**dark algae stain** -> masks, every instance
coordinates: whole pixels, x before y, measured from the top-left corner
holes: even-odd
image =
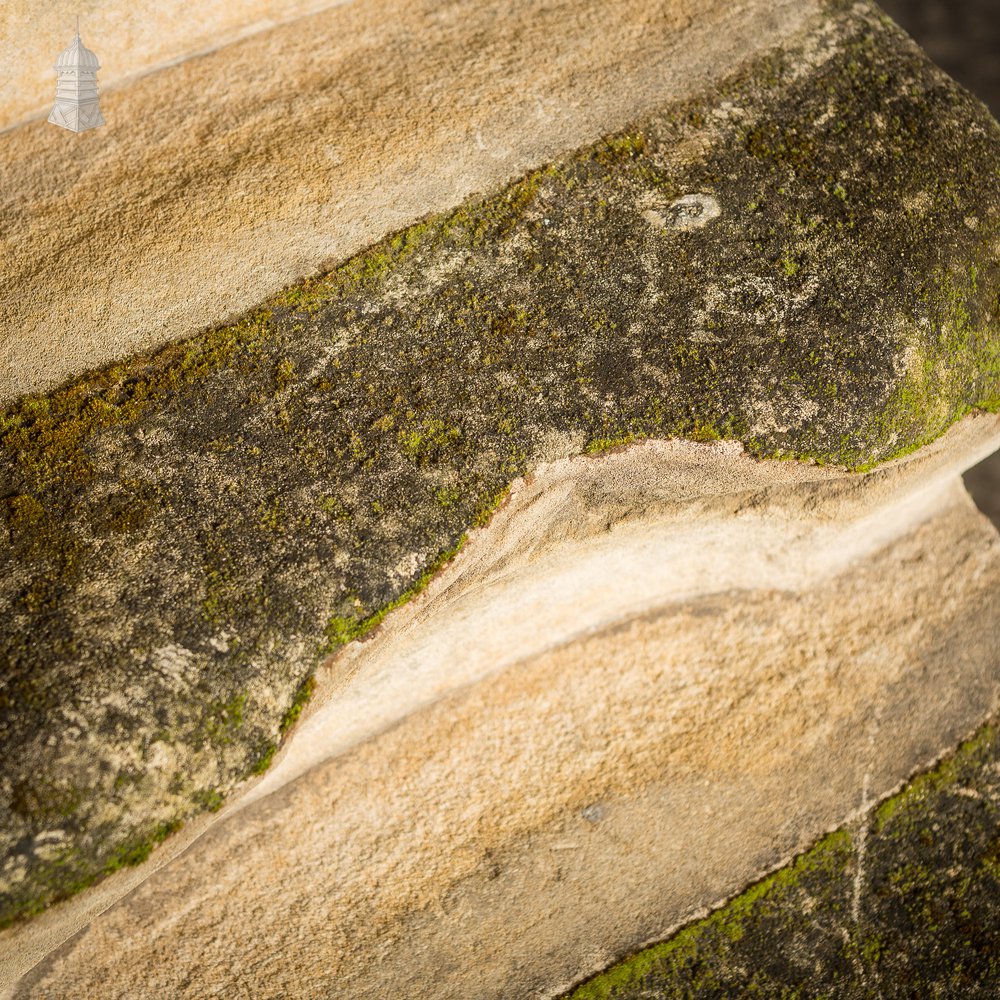
[[[945,78],[873,8],[867,13],[831,11],[795,49],[771,54],[708,93],[523,178],[500,193],[414,225],[328,273],[291,287],[237,322],[82,376],[52,393],[20,400],[0,413],[0,739],[6,765],[0,783],[0,921],[31,913],[133,859],[196,811],[216,808],[245,776],[265,770],[312,688],[307,680],[320,658],[371,632],[392,609],[419,591],[541,455],[595,452],[642,437],[735,438],[756,456],[811,458],[861,469],[921,446],[970,410],[1000,405],[999,129],[979,103]]]
[[[933,770],[921,776],[865,818],[864,849],[858,827],[833,833],[785,868],[756,885],[725,906],[662,943],[642,951],[575,989],[570,1000],[673,1000],[677,998],[884,998],[993,998],[1000,995],[1000,732],[995,724],[987,726]]]

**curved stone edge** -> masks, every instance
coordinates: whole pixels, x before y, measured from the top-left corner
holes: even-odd
[[[709,82],[723,68],[790,35],[817,12],[816,0],[744,3],[737,11],[721,0],[667,0],[652,14],[643,0],[524,2],[502,12],[482,0],[463,0],[442,13],[435,3],[364,0],[313,14],[102,92],[108,128],[81,135],[72,159],[57,129],[35,122],[5,132],[0,158],[6,181],[0,194],[0,249],[0,401],[47,389],[83,372],[242,314],[286,285],[344,260],[429,212],[445,211],[479,192],[489,192],[536,166],[622,127],[636,115]],[[300,12],[332,4],[282,0],[268,9]],[[93,36],[106,56],[115,32]]]
[[[497,673],[517,676],[522,664],[585,643],[589,631],[612,633],[664,602],[692,606],[720,591],[733,597],[753,579],[795,593],[863,561],[931,516],[963,470],[1000,447],[1000,426],[993,417],[971,417],[925,450],[861,475],[795,463],[756,462],[734,444],[699,445],[688,442],[643,442],[599,456],[556,461],[514,484],[509,500],[413,602],[398,608],[365,643],[353,643],[318,671],[316,695],[267,775],[244,786],[218,814],[198,818],[137,869],[119,872],[74,900],[58,905],[29,924],[0,933],[0,967],[8,984],[166,866],[196,865],[202,835],[218,828],[208,843],[237,837],[244,824],[282,836],[276,816],[288,809],[301,814],[293,802],[342,758],[350,759],[410,720],[433,714],[466,692],[496,684]],[[536,648],[505,649],[505,640],[517,624],[516,601],[497,593],[489,643],[481,624],[471,626],[482,641],[474,648],[437,649],[433,641],[446,623],[469,622],[463,599],[487,600],[500,582],[519,594],[518,570],[526,581],[554,571],[575,552],[595,545],[600,563],[629,537],[661,545],[670,538],[685,551],[723,550],[711,527],[721,519],[748,539],[728,564],[744,568],[748,582],[693,566],[690,573],[702,589],[681,587],[672,597],[655,579],[648,595],[638,592],[581,633],[572,620],[581,587],[569,588],[565,613],[552,619],[549,639]],[[757,517],[796,526],[783,543],[791,546],[787,558],[779,557],[780,539],[774,535],[761,551]],[[688,538],[693,517],[709,530],[706,537]],[[825,537],[834,527],[822,553],[808,539]],[[656,559],[674,573],[665,548]],[[423,669],[413,670],[414,655],[423,657]],[[290,823],[288,835],[294,837],[299,821]],[[428,846],[412,845],[417,855]]]
[[[181,981],[198,989],[240,989],[241,968],[289,996],[308,995],[331,981],[344,997],[384,997],[388,991],[429,997],[466,997],[486,988],[513,998],[552,996],[564,977],[576,978],[738,889],[841,824],[866,790],[876,800],[980,722],[1000,701],[996,658],[998,540],[949,469],[960,464],[955,439],[937,450],[938,484],[914,510],[912,529],[808,591],[732,592],[650,611],[564,644],[456,691],[237,810],[159,876],[154,876],[51,956],[29,980],[38,990],[84,996],[93,983],[126,981],[153,994],[175,991]],[[772,497],[771,516],[806,505],[815,514],[812,530],[830,531],[816,500],[818,486],[806,480]],[[883,521],[900,507],[891,500],[924,492],[918,454],[907,491],[882,480]],[[419,642],[419,628],[387,618],[382,631],[362,647],[397,640]],[[856,477],[838,477],[833,501],[858,517]],[[455,610],[455,582],[442,579],[436,602],[447,617]],[[755,510],[755,491],[718,498],[724,509]],[[686,446],[692,460],[717,464],[727,449]],[[264,948],[285,957],[269,966],[266,981],[250,958]],[[435,604],[435,583],[399,617]],[[149,961],[149,951],[168,947],[168,964]],[[976,450],[996,444],[996,422]]]

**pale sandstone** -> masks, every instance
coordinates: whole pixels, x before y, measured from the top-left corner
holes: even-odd
[[[99,55],[101,66],[99,81],[103,89],[122,80],[195,54],[212,50],[237,39],[350,0],[204,0],[196,5],[172,0],[129,0],[90,0],[83,2],[42,3],[37,0],[6,0],[0,8],[0,55],[6,71],[0,83],[0,131],[48,113],[55,87],[54,65],[57,54],[71,41],[79,15],[82,40]]]
[[[244,311],[288,283],[340,260],[424,215],[447,208],[625,125],[674,97],[686,95],[745,59],[782,41],[816,13],[817,3],[681,0],[652,5],[642,0],[531,0],[514,4],[468,0],[442,6],[429,0],[356,0],[103,91],[102,108],[109,126],[73,136],[38,119],[4,134],[0,160],[0,401],[56,385],[75,373],[180,337]]]

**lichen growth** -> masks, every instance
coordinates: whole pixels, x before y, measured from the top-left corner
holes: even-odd
[[[399,595],[369,614],[357,614],[353,616],[332,616],[326,625],[326,643],[322,650],[325,655],[350,642],[362,638],[375,629],[393,611],[407,603],[426,588],[442,567],[454,558],[464,545],[468,537],[464,532],[455,545],[432,560],[418,577]],[[498,501],[494,501],[489,508],[481,507],[476,516],[474,523],[483,524]]]

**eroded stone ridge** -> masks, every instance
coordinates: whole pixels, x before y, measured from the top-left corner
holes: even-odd
[[[3,778],[0,793],[2,919],[29,913],[147,852],[193,811],[215,807],[250,771],[263,770],[308,693],[308,676],[319,656],[363,634],[417,588],[532,463],[646,436],[733,437],[757,456],[797,456],[864,467],[921,446],[970,409],[1000,404],[999,129],[980,104],[942,75],[875,8],[836,6],[794,50],[775,52],[715,90],[527,177],[497,196],[414,226],[326,276],[288,290],[237,324],[94,373],[52,394],[23,400],[0,415],[3,536],[0,541]]]
[[[669,940],[642,951],[577,988],[567,1000],[651,1000],[749,995],[778,996],[867,996],[887,988],[893,995],[993,997],[999,988],[1000,906],[1000,740],[995,722],[985,726],[940,765],[916,778],[906,789],[865,814],[859,822],[830,835],[790,865],[758,883],[707,918],[689,926]]]

